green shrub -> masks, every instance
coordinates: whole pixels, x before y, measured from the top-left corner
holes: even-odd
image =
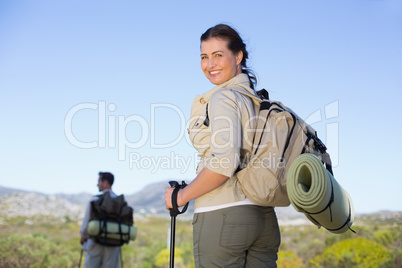
[[[277,266],[283,268],[300,268],[304,267],[302,259],[298,257],[291,251],[279,251],[278,253],[278,257]]]
[[[377,268],[389,264],[392,260],[392,252],[378,243],[364,238],[355,238],[353,239],[348,239],[337,243],[325,249],[323,253],[310,260],[311,267],[326,267],[331,268],[354,267]]]
[[[170,259],[170,249],[163,249],[157,254],[155,264],[158,267],[167,267],[169,263]],[[183,264],[184,263],[183,260],[182,255],[183,257],[183,250],[182,250],[179,248],[175,248],[174,257],[174,261],[175,267],[184,267]]]
[[[9,235],[4,235],[0,237],[0,267],[4,267],[23,268],[27,267],[34,268],[51,268],[55,267],[62,268],[68,268],[78,264],[78,253],[74,253],[63,247],[57,245],[42,235],[31,235],[11,234]]]
[[[387,247],[392,244],[395,239],[395,238],[392,232],[388,230],[378,230],[374,232],[373,237],[374,241],[375,241]]]

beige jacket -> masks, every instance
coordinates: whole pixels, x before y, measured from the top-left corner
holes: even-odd
[[[196,199],[195,204],[195,209],[200,208],[230,204],[241,201],[246,199],[234,174],[239,165],[246,155],[251,153],[252,138],[254,134],[253,130],[256,126],[255,120],[251,120],[256,117],[256,108],[259,107],[258,98],[255,93],[249,86],[249,80],[247,74],[240,74],[230,80],[216,87],[202,95],[197,95],[194,100],[191,109],[191,117],[189,121],[189,131],[190,139],[193,145],[198,152],[200,159],[197,169],[197,174],[205,167],[215,172],[230,177],[227,181],[216,189]],[[209,125],[205,122],[207,117],[207,104],[208,106],[208,113]],[[251,97],[248,97],[237,91],[242,91]]]

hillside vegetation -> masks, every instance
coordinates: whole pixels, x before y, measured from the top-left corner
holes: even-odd
[[[381,220],[372,219],[368,222],[358,222],[353,228],[356,234],[349,231],[339,236],[311,225],[293,226],[281,226],[282,242],[279,254],[278,267],[402,267],[402,250],[401,221],[389,221],[385,223]],[[69,218],[51,217],[43,216],[33,217],[19,217],[3,218],[1,222],[0,235],[0,267],[4,268],[35,267],[41,268],[68,267],[78,267],[81,251],[79,241],[79,233],[80,221]],[[136,240],[122,247],[123,263],[125,268],[134,267],[148,268],[167,267],[169,262],[168,238],[167,237],[170,226],[170,220],[168,216],[164,218],[137,216],[134,223],[138,228],[138,235]],[[192,252],[192,228],[191,221],[182,220],[179,215],[176,227],[176,241],[175,268],[194,267]]]
[[[50,196],[38,193],[21,192],[0,187],[0,268],[57,268],[78,267],[81,251],[79,230],[84,210],[90,197],[90,194]],[[290,206],[286,208],[277,208],[276,211],[281,229],[282,241],[279,254],[278,267],[292,268],[303,267],[384,267],[402,267],[402,212],[382,211],[375,213],[355,216],[355,221],[352,228],[356,233],[349,231],[342,234],[332,234],[323,228],[319,229]],[[134,218],[138,231],[137,239],[122,247],[122,251],[124,268],[134,267],[149,268],[169,267],[168,233],[170,226],[169,214],[163,207],[163,190],[165,184],[152,184],[158,194],[146,196],[147,190],[126,197],[129,204],[135,208]],[[190,203],[189,211],[178,217],[176,231],[175,268],[189,268],[194,267],[192,247],[192,211]]]

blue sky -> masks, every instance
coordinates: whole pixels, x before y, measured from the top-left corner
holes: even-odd
[[[398,169],[402,147],[398,139],[401,133],[402,45],[402,4],[398,0],[306,1],[143,1],[61,1],[40,0],[36,1],[0,1],[0,117],[1,127],[0,140],[1,186],[51,193],[96,193],[97,171],[111,171],[116,175],[115,192],[128,194],[135,193],[150,183],[173,179],[189,181],[195,177],[196,153],[187,140],[186,124],[193,98],[213,87],[200,70],[199,37],[208,28],[218,23],[228,23],[237,29],[246,42],[250,56],[250,65],[259,77],[258,88],[267,88],[272,99],[281,101],[311,123],[328,147],[335,164],[335,178],[350,194],[357,212],[371,212],[385,209],[402,211],[402,178]]]

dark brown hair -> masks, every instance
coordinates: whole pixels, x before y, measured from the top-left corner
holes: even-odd
[[[114,175],[112,173],[108,172],[99,172],[100,179],[103,181],[108,181],[109,185],[112,186],[114,182]]]
[[[219,38],[228,41],[228,49],[232,51],[232,53],[236,55],[241,51],[243,52],[243,58],[241,64],[242,69],[242,73],[247,74],[250,82],[250,86],[253,90],[257,83],[257,79],[253,71],[248,68],[246,62],[248,58],[248,53],[246,49],[246,46],[242,39],[236,30],[229,26],[225,24],[219,24],[215,26],[210,28],[206,32],[202,34],[200,40],[201,42],[206,41],[212,38]]]

